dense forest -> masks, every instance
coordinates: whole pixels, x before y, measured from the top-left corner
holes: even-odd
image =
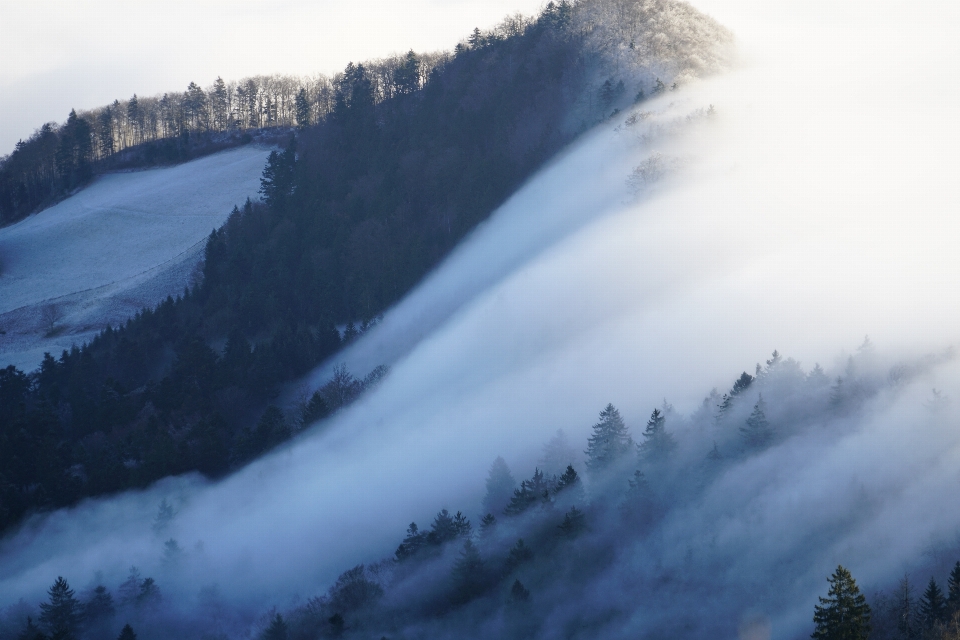
[[[48,599],[40,604],[23,601],[8,609],[0,627],[0,638],[95,638],[164,637],[294,639],[339,638],[457,638],[735,637],[741,609],[760,603],[772,609],[793,606],[793,594],[762,588],[769,576],[752,576],[764,597],[720,589],[730,568],[704,549],[688,550],[681,574],[664,559],[661,536],[677,513],[719,499],[712,485],[798,435],[829,427],[835,438],[855,429],[871,404],[900,389],[939,361],[936,357],[894,366],[883,376],[872,363],[872,347],[866,342],[833,382],[819,365],[805,373],[796,361],[775,352],[753,375],[743,372],[724,395],[712,391],[693,415],[682,416],[667,402],[652,410],[642,429],[630,428],[615,405],[604,406],[585,440],[575,446],[561,430],[543,448],[535,469],[518,482],[502,456],[491,463],[480,513],[474,520],[464,511],[440,509],[426,527],[411,522],[405,532],[397,532],[395,553],[383,560],[347,568],[327,591],[290,606],[249,611],[232,605],[213,588],[203,587],[191,604],[163,597],[164,583],[134,569],[112,591],[98,575],[79,596],[65,578],[51,575]],[[921,593],[910,574],[886,589],[863,594],[850,571],[840,566],[824,583],[807,632],[819,640],[904,639],[956,640],[960,626],[960,561],[946,575],[929,579]],[[196,551],[183,548],[176,538],[176,512],[164,499],[153,523],[161,575],[173,582]],[[765,618],[749,617],[740,622],[740,632],[752,625],[770,631]],[[715,615],[687,618],[682,611],[700,607],[714,609]],[[926,409],[939,412],[943,398],[935,392]]]
[[[212,233],[206,247],[202,282],[115,327],[108,327],[90,343],[44,359],[40,368],[29,375],[7,366],[0,374],[0,532],[11,527],[29,513],[73,504],[81,498],[146,486],[159,478],[195,470],[216,478],[285,440],[299,427],[339,407],[321,393],[284,412],[271,405],[281,388],[329,357],[405,293],[459,241],[541,165],[597,118],[663,87],[656,70],[678,77],[706,70],[704,60],[716,60],[728,34],[709,19],[684,9],[673,22],[644,22],[647,5],[635,5],[634,31],[624,32],[624,24],[604,16],[605,2],[550,3],[536,19],[512,18],[490,31],[476,30],[449,55],[426,58],[410,53],[388,74],[352,62],[332,83],[332,104],[325,118],[292,134],[282,150],[271,154],[262,178],[261,200],[235,209],[225,225]],[[186,119],[190,126],[221,126],[209,109],[201,119]],[[630,43],[617,49],[617,65],[607,65],[610,42]],[[629,76],[596,79],[599,71],[610,68]],[[65,126],[84,127],[78,115]],[[342,337],[334,325],[348,325]]]

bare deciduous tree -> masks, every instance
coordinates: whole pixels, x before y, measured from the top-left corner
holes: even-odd
[[[55,331],[57,322],[61,320],[63,316],[62,308],[57,303],[45,303],[40,310],[40,315],[41,325],[48,335],[52,334]]]

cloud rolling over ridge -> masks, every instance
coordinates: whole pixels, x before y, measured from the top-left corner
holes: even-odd
[[[81,505],[8,539],[0,550],[0,599],[38,598],[58,573],[82,583],[98,569],[117,584],[131,563],[155,573],[167,592],[189,599],[200,585],[215,583],[230,601],[284,604],[323,588],[351,565],[390,555],[409,520],[426,521],[441,506],[476,516],[485,469],[499,453],[524,477],[542,443],[561,427],[580,448],[599,408],[613,400],[637,435],[650,410],[667,398],[689,416],[712,386],[725,391],[737,375],[776,348],[809,369],[819,360],[831,376],[846,375],[843,354],[870,335],[881,356],[864,370],[879,386],[860,414],[807,426],[762,453],[737,461],[704,490],[702,500],[678,501],[644,547],[625,546],[623,564],[594,581],[595,594],[623,593],[627,630],[654,630],[681,615],[695,615],[704,630],[730,630],[750,610],[770,616],[776,638],[804,635],[824,577],[839,563],[850,565],[863,584],[887,585],[933,545],[950,543],[960,522],[931,499],[956,487],[956,407],[934,414],[923,407],[933,386],[959,397],[957,364],[940,360],[898,386],[885,375],[900,358],[910,363],[955,343],[960,294],[955,253],[960,229],[954,222],[957,128],[947,95],[890,90],[891,76],[930,88],[933,77],[956,77],[960,58],[944,56],[957,21],[933,20],[946,5],[930,2],[914,7],[890,2],[867,21],[868,3],[850,3],[826,16],[808,3],[784,3],[778,11],[748,3],[717,3],[715,15],[740,34],[742,66],[725,76],[683,87],[637,107],[654,115],[627,126],[628,111],[607,122],[533,179],[416,291],[343,356],[354,370],[391,360],[393,372],[374,393],[298,441],[214,486],[191,478],[167,481],[147,492]],[[686,587],[716,599],[697,615],[669,601],[678,591],[651,592],[642,587],[673,571]],[[654,152],[680,160],[677,170],[634,197],[627,177]],[[721,433],[698,431],[691,421],[676,431],[685,460],[695,466]],[[191,559],[180,570],[161,567],[162,537],[176,537]],[[165,495],[180,511],[161,538],[150,529],[158,501]],[[908,44],[901,52],[879,47],[894,32]],[[902,15],[921,15],[931,21],[900,21]]]

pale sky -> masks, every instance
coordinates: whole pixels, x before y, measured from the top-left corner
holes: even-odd
[[[534,13],[545,3],[539,0],[138,0],[130,3],[117,0],[0,0],[0,157],[10,152],[18,139],[25,138],[46,121],[63,122],[71,108],[88,109],[136,94],[147,95],[184,90],[191,80],[206,88],[218,75],[229,81],[256,74],[330,74],[353,62],[413,49],[423,51],[451,48],[477,26],[484,28],[515,12]]]

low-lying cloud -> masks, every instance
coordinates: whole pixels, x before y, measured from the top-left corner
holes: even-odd
[[[677,500],[643,548],[596,581],[596,594],[617,594],[630,614],[622,633],[652,631],[679,615],[699,622],[697,634],[764,628],[768,620],[775,638],[807,635],[815,601],[838,562],[850,567],[862,585],[881,586],[929,561],[930,548],[953,548],[959,519],[938,501],[957,485],[956,405],[935,414],[927,407],[934,386],[955,398],[960,394],[958,366],[945,357],[915,369],[895,369],[955,344],[960,285],[955,255],[960,229],[954,222],[957,131],[952,100],[936,79],[957,77],[955,8],[938,3],[870,5],[720,3],[707,9],[738,33],[745,58],[736,72],[668,92],[635,108],[653,114],[628,127],[628,110],[603,124],[526,185],[415,292],[339,359],[359,373],[386,361],[393,369],[376,391],[290,445],[214,486],[194,477],[168,480],[146,492],[91,502],[31,523],[0,546],[0,602],[37,601],[58,574],[82,584],[100,570],[108,584],[120,584],[131,564],[156,577],[172,600],[193,601],[200,587],[215,584],[227,602],[282,607],[323,590],[348,567],[391,555],[410,520],[426,523],[441,506],[477,518],[486,469],[502,454],[520,479],[531,473],[541,446],[560,427],[581,448],[598,411],[612,400],[638,436],[649,413],[667,398],[682,415],[692,416],[711,387],[727,391],[737,375],[778,349],[809,370],[820,361],[831,379],[847,375],[847,360],[868,333],[880,355],[861,371],[877,385],[859,412],[808,426],[759,454],[737,460],[691,501]],[[684,161],[636,195],[629,175],[656,153]],[[698,608],[647,590],[653,575],[675,574],[704,605]],[[725,435],[691,428],[677,431],[684,454],[699,460]],[[175,505],[177,515],[161,533],[152,528],[161,497]],[[186,555],[177,568],[162,563],[163,541],[174,537]],[[890,371],[914,371],[900,385]]]

